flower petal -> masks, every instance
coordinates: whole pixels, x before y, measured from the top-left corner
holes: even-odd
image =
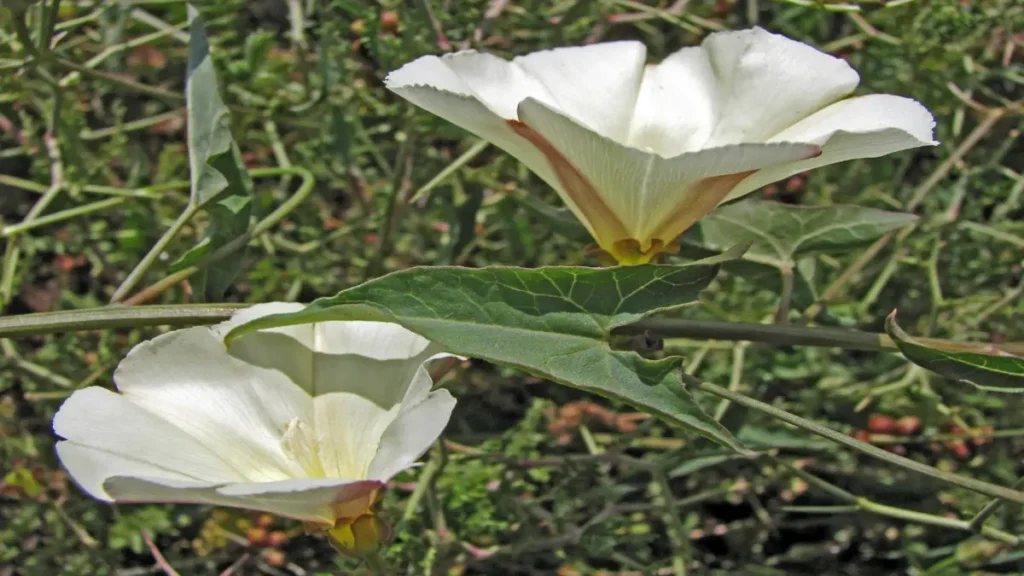
[[[333,479],[300,479],[271,482],[218,485],[191,485],[184,483],[139,477],[115,476],[105,482],[105,490],[119,503],[142,503],[165,502],[222,506],[255,510],[304,521],[330,525],[352,509],[368,507],[372,503],[375,492],[383,483],[372,481]]]
[[[234,339],[228,349],[231,355],[253,365],[281,371],[308,393],[312,393],[313,388],[311,384],[314,372],[314,349],[315,343],[314,324],[302,324],[262,330]],[[271,302],[252,306],[235,312],[228,320],[210,328],[222,339],[233,329],[244,324],[267,315],[297,312],[306,306],[299,303]]]
[[[331,355],[317,354],[315,391],[318,395],[333,392],[345,392],[362,396],[384,409],[388,409],[404,401],[417,373],[426,361],[449,356],[439,346],[397,324],[381,322],[325,322],[317,325],[318,340],[324,349],[334,351]],[[431,384],[428,377],[427,392]],[[341,354],[342,349],[349,353]]]
[[[343,480],[329,478],[325,479],[303,479],[266,483],[232,484],[218,489],[219,494],[237,501],[236,506],[267,511],[280,515],[309,521],[332,524],[339,519],[352,519],[364,513],[374,504],[377,492],[385,483],[374,480]]]
[[[400,404],[386,409],[359,395],[341,392],[317,396],[314,400],[315,428],[320,444],[320,459],[327,477],[367,479],[367,471],[377,452],[382,435],[401,410]]]
[[[397,94],[427,111],[448,121],[497,146],[522,163],[530,170],[555,190],[559,190],[559,180],[544,155],[533,145],[510,129],[506,121],[470,94],[459,93],[431,86],[399,84],[394,78],[397,72],[393,72],[385,81],[386,86]],[[575,206],[570,203],[569,207],[585,226],[589,225]],[[426,58],[422,58],[404,66],[399,72],[422,62]]]
[[[116,453],[70,441],[59,441],[56,446],[56,452],[62,464],[75,482],[87,493],[93,497],[105,501],[113,501],[114,497],[106,492],[103,484],[110,478],[116,476],[127,476],[146,477],[187,486],[208,486],[217,483],[202,480],[185,472],[189,470],[188,463],[179,461],[184,457],[194,456],[194,453],[182,452],[168,452],[169,458],[164,458],[153,449],[153,444],[146,444],[146,452],[125,455],[126,449]],[[199,452],[205,451],[204,447],[198,447]],[[180,469],[175,467],[183,465]]]
[[[706,52],[698,47],[681,49],[658,64],[647,66],[645,71],[634,111],[627,144],[632,147],[655,153],[663,157],[671,157],[698,149],[708,140],[714,127],[719,106],[716,100],[717,88],[717,77]]]
[[[816,145],[791,143],[745,144],[703,150],[668,158],[626,147],[594,133],[536,100],[528,99],[520,105],[520,117],[526,125],[539,134],[564,156],[590,182],[610,211],[620,218],[630,237],[641,242],[651,240],[651,234],[663,226],[661,220],[666,214],[676,214],[681,206],[693,205],[700,207],[708,203],[697,198],[706,190],[695,185],[708,178],[740,173],[807,158],[819,152]],[[596,237],[603,248],[608,249],[607,243],[622,239],[610,237],[599,230]],[[713,193],[720,196],[729,190],[717,190]],[[719,196],[710,205],[718,204]],[[674,238],[662,238],[667,243]],[[709,208],[695,217],[703,216]]]
[[[518,160],[559,193],[570,209],[596,238],[593,220],[604,226],[607,219],[581,209],[561,187],[566,175],[559,175],[546,154],[528,139],[510,129],[506,121],[517,118],[519,102],[529,97],[555,107],[567,106],[574,117],[601,132],[624,138],[628,135],[628,129],[643,67],[645,48],[638,43],[626,42],[580,48],[563,48],[529,55],[510,62],[491,55],[468,51],[442,57],[426,56],[405,65],[387,76],[384,83],[389,89],[416,105],[496,145]],[[558,77],[555,71],[572,75],[579,83],[568,82]],[[595,55],[611,59],[600,63]],[[590,87],[579,92],[580,85]],[[597,64],[605,67],[595,71]],[[616,74],[608,73],[614,67]]]
[[[540,82],[551,96],[552,103],[533,95],[526,95],[547,103],[595,132],[618,142],[625,142],[628,137],[646,60],[646,46],[634,40],[593,44],[588,46],[560,48],[535,52],[515,58],[512,63]]]
[[[257,366],[280,370],[312,395],[345,392],[361,395],[387,410],[402,401],[417,371],[424,362],[448,356],[439,346],[397,324],[382,322],[356,321],[333,321],[263,330],[246,335],[232,342],[230,349],[231,355]],[[255,306],[234,315],[230,320],[215,327],[215,331],[223,336],[236,326],[269,314],[297,311],[305,306],[298,304],[274,303]]]
[[[521,69],[498,57],[469,51],[440,57],[425,56],[415,60],[388,74],[384,81],[386,87],[416,105],[498,146],[525,164],[549,184],[556,185],[557,180],[541,154],[527,142],[510,130],[504,120],[516,119],[518,102],[529,96],[551,102],[551,98],[540,84]],[[466,80],[460,76],[459,72],[466,73]]]
[[[355,354],[378,360],[409,359],[419,357],[431,345],[430,341],[394,323],[365,321],[332,321],[295,325],[260,330],[254,334],[270,333],[287,335],[312,351],[330,354]],[[255,305],[234,313],[230,319],[213,327],[214,332],[223,337],[238,326],[268,315],[297,312],[305,308],[305,304],[274,302]],[[250,361],[257,359],[263,361],[262,356],[239,350]],[[232,342],[244,342],[249,334]],[[270,349],[258,349],[258,353],[269,353]],[[232,347],[232,354],[238,356]]]
[[[476,99],[488,109],[502,119],[515,119],[518,103],[528,97],[534,97],[554,105],[555,101],[543,84],[520,67],[495,55],[470,50],[442,56],[424,56],[390,73],[385,80],[386,87],[393,90],[405,87],[429,87]]]
[[[58,453],[69,472],[89,492],[99,498],[98,488],[104,478],[118,473],[113,468],[127,466],[125,474],[136,474],[134,466],[151,476],[211,482],[243,481],[247,476],[234,468],[217,453],[173,424],[146,410],[123,396],[99,387],[89,387],[73,393],[61,406],[53,420],[54,432],[69,441],[58,444]],[[93,449],[96,458],[65,461],[64,454],[73,450],[72,446]],[[107,455],[112,462],[108,465],[95,459]],[[99,462],[97,471],[87,468],[92,462]],[[106,476],[100,477],[98,471],[106,471]]]
[[[892,95],[869,95],[840,101],[810,116],[777,135],[774,141],[807,142],[821,145],[822,154],[815,158],[771,167],[752,174],[732,190],[727,200],[737,198],[768,184],[807,170],[852,159],[878,157],[904,150],[937,144],[933,139],[934,119],[928,110],[914,100]]]
[[[708,140],[702,144],[704,148],[747,142],[762,142],[771,138],[801,119],[850,94],[859,83],[859,76],[844,60],[830,56],[806,44],[756,28],[748,30],[711,34],[700,46],[706,52],[717,80],[711,97],[719,103],[716,125]]]
[[[368,469],[368,477],[382,480],[386,480],[410,466],[423,455],[426,451],[437,439],[448,423],[456,402],[447,390],[440,390],[430,393],[426,399],[401,413],[388,427],[381,438],[377,453]]]
[[[201,327],[175,331],[136,346],[119,365],[114,375],[115,384],[126,398],[185,432],[213,452],[250,481],[266,481],[281,480],[302,475],[301,468],[285,456],[281,448],[281,439],[288,424],[295,418],[308,422],[312,420],[312,402],[309,396],[280,372],[253,366],[228,354],[221,339],[211,330]]]
[[[316,324],[317,330],[317,351],[332,354],[352,354],[375,360],[423,360],[425,353],[429,357],[440,352],[440,348],[427,339],[395,323],[366,321],[335,321]]]

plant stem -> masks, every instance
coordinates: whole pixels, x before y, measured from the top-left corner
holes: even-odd
[[[199,210],[199,205],[191,202],[179,215],[176,220],[158,240],[132,270],[116,290],[111,299],[111,303],[115,304],[123,300],[130,290],[132,290],[152,264],[157,260],[166,247]]]
[[[858,507],[866,511],[890,517],[923,524],[928,524],[966,531],[977,531],[986,536],[1015,546],[1019,544],[1019,538],[1001,530],[983,526],[973,527],[970,522],[959,519],[923,513],[877,503],[864,498],[859,498],[857,502]]]
[[[133,296],[124,300],[123,304],[136,305],[147,302],[172,286],[184,280],[204,267],[230,256],[252,239],[265,233],[294,210],[312,193],[315,183],[315,177],[308,169],[296,166],[250,170],[250,176],[254,178],[284,175],[301,177],[302,183],[298,190],[280,206],[258,223],[244,235],[226,244],[193,266],[181,270],[149,286]]]
[[[32,206],[22,221],[22,225],[27,225],[38,218],[41,213],[49,206],[65,188],[64,165],[58,138],[59,118],[63,98],[62,93],[58,88],[54,87],[52,110],[50,121],[50,127],[44,136],[44,145],[51,162],[50,169],[50,184],[45,192]],[[21,253],[21,242],[13,240],[7,242],[3,259],[3,269],[0,278],[0,308],[7,305],[14,296],[14,283]],[[15,22],[20,22],[20,18],[14,18]]]
[[[169,564],[146,530],[141,531],[144,540],[152,555],[157,566],[163,571],[166,576],[180,576],[178,572]]]
[[[80,139],[86,141],[92,141],[101,139],[118,134],[123,134],[134,131],[141,130],[166,122],[172,121],[184,117],[186,113],[185,109],[176,109],[152,116],[126,122],[117,125],[95,130],[85,130],[78,135]]]
[[[885,335],[846,329],[819,327],[812,328],[796,325],[768,324],[661,318],[650,318],[616,329],[616,333],[633,335],[648,333],[661,338],[684,338],[768,342],[777,345],[835,346],[849,349],[871,351],[885,351],[896,350],[895,345]]]
[[[110,306],[91,309],[30,314],[0,317],[0,337],[7,338],[78,331],[151,326],[182,326],[217,323],[226,320],[235,311],[248,306],[248,304],[227,304],[215,304],[155,305],[142,307]]]
[[[883,352],[894,352],[898,350],[895,344],[887,335],[848,329],[794,325],[765,324],[704,320],[649,318],[616,329],[613,333],[622,335],[648,334],[662,338],[715,339],[720,340],[760,342],[780,346],[802,346],[839,347],[844,349]],[[950,346],[976,348],[979,353],[990,353],[991,344],[974,344],[935,338],[917,338],[924,344],[937,347]],[[997,348],[1011,354],[1024,355],[1024,342],[999,343]]]
[[[778,324],[784,324],[788,323],[790,310],[794,287],[794,271],[792,266],[779,267],[781,277],[782,287],[779,304],[776,312],[775,321]]]
[[[977,530],[982,528],[984,524],[1003,504],[1003,500],[996,498],[991,501],[968,522],[968,524],[972,530]],[[1013,486],[1013,488],[1018,488],[1024,485],[1024,478],[1020,478]]]
[[[688,386],[729,400],[742,406],[765,413],[777,419],[896,466],[919,473],[943,482],[993,497],[1024,504],[1024,492],[975,479],[949,473],[898,455],[860,441],[810,420],[795,415],[745,395],[703,381],[683,373],[682,380]]]
[[[836,328],[675,319],[648,319],[616,330],[616,334],[641,334],[645,332],[666,338],[685,338],[759,342],[779,346],[817,346],[881,352],[898,352],[888,335]],[[154,319],[148,319],[143,311],[129,319],[117,315],[115,306],[88,310],[95,315],[81,323],[66,325],[53,318],[79,312],[54,312],[27,314],[14,317],[0,317],[0,337],[12,337],[70,331],[160,324],[164,313],[156,312]],[[266,231],[290,211],[291,204],[301,202],[304,189],[313,187],[311,179],[288,201],[254,228],[250,238]],[[195,272],[199,267],[190,267],[152,285],[138,294],[175,284]],[[932,338],[917,338],[919,342],[934,346],[955,345],[963,347],[966,343]],[[999,343],[999,348],[1010,353],[1024,354],[1024,342]],[[235,247],[230,245],[208,257],[200,266],[226,255],[226,249]],[[176,305],[184,311],[192,309],[193,305]],[[172,308],[176,306],[158,307],[152,306],[145,309]],[[261,171],[254,171],[253,175],[265,176]],[[235,306],[215,304],[211,306]],[[304,169],[295,168],[296,172]],[[222,319],[209,320],[215,322]]]
[[[174,105],[178,105],[185,100],[184,96],[171,91],[138,82],[128,78],[95,70],[69,60],[55,57],[51,59],[58,65],[80,73],[80,74],[108,82],[117,86],[164,100]]]
[[[686,576],[686,564],[689,554],[689,541],[686,535],[686,531],[681,519],[682,511],[675,503],[667,474],[661,469],[656,469],[652,472],[654,483],[658,490],[658,495],[664,508],[663,518],[665,522],[673,554],[673,576]]]
[[[428,182],[415,191],[408,202],[413,203],[424,197],[432,190],[469,162],[490,145],[488,141],[484,140],[480,140],[440,171]]]
[[[914,511],[882,504],[863,498],[856,498],[852,505],[838,506],[789,506],[781,508],[782,512],[806,514],[826,514],[830,515],[857,512],[866,512],[878,515],[910,522],[978,533],[997,541],[1016,546],[1020,544],[1019,538],[1011,534],[1001,530],[989,527],[974,527],[964,520]]]
[[[30,221],[25,221],[0,228],[0,237],[12,239],[16,236],[32,229],[100,211],[117,206],[125,202],[126,198],[120,197],[94,202],[73,208],[52,213],[45,216],[36,218]]]
[[[385,259],[391,248],[391,237],[394,229],[398,223],[397,216],[401,199],[405,194],[412,167],[411,137],[407,137],[400,145],[396,158],[394,171],[390,188],[390,193],[381,222],[377,244],[372,258],[366,269],[365,279],[369,280],[377,276],[382,268]]]
[[[738,391],[741,385],[745,358],[745,350],[748,345],[746,342],[740,342],[733,346],[733,354],[732,365],[728,389],[735,392]],[[726,399],[722,399],[715,411],[714,416],[715,420],[721,422],[730,405],[730,401]],[[686,372],[691,375],[695,372],[687,368]]]
[[[186,21],[165,30],[158,31],[135,38],[131,40],[110,46],[91,58],[82,67],[89,69],[94,69],[110,57],[120,53],[143,45],[152,43],[156,40],[183,30],[189,26]],[[81,77],[81,72],[76,70],[68,74],[59,81],[59,84],[63,89],[69,86]]]

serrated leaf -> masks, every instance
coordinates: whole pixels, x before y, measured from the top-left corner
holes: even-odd
[[[679,380],[680,356],[650,361],[631,351],[613,350],[609,344],[612,330],[658,312],[693,304],[717,273],[721,262],[738,255],[733,253],[683,266],[648,266],[605,268],[558,267],[534,269],[499,267],[472,269],[453,267],[416,268],[393,273],[316,301],[298,313],[265,317],[238,328],[228,336],[230,340],[255,329],[336,320],[368,320],[394,322],[431,340],[450,352],[512,367],[566,385],[624,401],[650,413],[657,414],[724,445],[737,448],[739,444],[728,431],[706,414]]]
[[[891,212],[865,207],[840,205],[808,207],[754,199],[748,199],[743,201],[721,206],[706,216],[685,234],[681,241],[717,251],[741,242],[752,242],[751,248],[744,257],[748,260],[775,261],[790,265],[802,257],[821,252],[836,252],[856,248],[873,242],[888,232],[910,225],[918,219],[912,214]]]
[[[919,342],[902,330],[896,321],[895,311],[886,319],[886,331],[906,358],[916,364],[947,378],[968,382],[982,389],[999,392],[1016,393],[1024,392],[1024,357],[1013,355],[993,349],[992,354],[978,350],[979,346],[974,344],[938,347]]]
[[[181,258],[179,264],[188,264],[200,260],[206,255],[247,234],[252,208],[252,184],[238,148],[231,134],[228,109],[219,93],[216,73],[210,54],[205,28],[195,8],[189,4],[190,39],[186,88],[189,159],[191,175],[191,192],[190,203],[193,209],[201,207],[208,211],[210,221],[204,240]],[[212,301],[219,300],[241,269],[242,257],[222,259],[201,271],[193,280],[193,290],[200,300]]]

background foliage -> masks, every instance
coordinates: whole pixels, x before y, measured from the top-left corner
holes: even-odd
[[[313,185],[311,193],[251,242],[225,301],[312,300],[393,270],[419,265],[586,265],[578,229],[558,217],[556,196],[509,157],[387,93],[380,81],[386,72],[422,54],[476,46],[508,56],[560,45],[629,38],[646,41],[653,60],[698,41],[710,31],[760,24],[845,58],[862,74],[862,91],[900,94],[921,100],[937,117],[940,146],[869,161],[854,161],[792,178],[759,192],[760,197],[809,207],[844,203],[918,214],[918,223],[869,247],[845,246],[800,256],[792,315],[881,333],[887,313],[899,307],[902,328],[916,335],[985,341],[1024,340],[1024,163],[1020,138],[1024,8],[1004,0],[862,3],[862,8],[814,1],[420,0],[414,2],[342,0],[255,0],[200,3],[235,144],[253,179],[252,213],[262,219]],[[1024,566],[1020,549],[964,532],[872,514],[882,504],[968,519],[988,503],[984,496],[942,486],[810,437],[755,412],[705,398],[706,408],[749,444],[779,457],[770,461],[743,460],[616,403],[474,361],[449,370],[444,381],[460,399],[451,427],[424,467],[400,478],[383,506],[398,532],[388,558],[397,574],[805,574],[919,574],[1020,573]],[[65,0],[53,16],[36,4],[32,30],[16,30],[12,2],[0,14],[0,230],[5,246],[0,291],[5,314],[102,306],[190,203],[184,103],[189,41],[185,3],[162,0],[126,3]],[[293,524],[245,513],[184,506],[105,506],[85,498],[62,474],[53,455],[49,422],[60,401],[78,386],[109,382],[111,369],[130,346],[156,332],[119,330],[4,341],[0,381],[0,575],[140,575],[158,572],[146,534],[180,574],[328,574],[356,569]],[[994,395],[938,377],[892,354],[671,339],[656,344],[687,357],[689,372],[935,466],[1009,486],[1021,475],[1020,396]],[[779,310],[777,276],[737,267],[720,276],[686,317],[770,322]],[[180,303],[203,297],[190,281],[168,276],[191,263],[174,264],[207,236],[210,213],[199,212],[154,258],[130,301]],[[849,504],[798,475],[805,469],[870,502]],[[996,510],[989,524],[1017,534],[1024,519],[1018,506]],[[37,58],[30,41],[52,37],[50,56]],[[706,221],[705,238],[727,235]]]

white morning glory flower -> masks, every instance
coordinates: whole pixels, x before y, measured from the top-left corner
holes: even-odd
[[[645,45],[627,41],[541,51],[510,60],[474,51],[420,58],[387,75],[386,86],[411,102],[503,148],[552,186],[595,238],[600,247],[623,264],[639,264],[670,248],[681,233],[723,201],[738,198],[770,183],[813,168],[852,159],[876,157],[911,148],[933,145],[934,119],[917,101],[893,95],[851,96],[860,77],[844,60],[827,55],[808,45],[756,28],[748,30],[710,34],[700,46],[681,49],[657,65],[646,65]]]
[[[116,369],[114,377],[118,392],[95,386],[75,391],[54,417],[54,431],[66,440],[57,443],[57,454],[74,480],[89,494],[103,501],[198,503],[252,509],[298,519],[327,532],[336,544],[349,551],[366,547],[381,531],[371,510],[383,485],[394,475],[411,466],[441,434],[456,402],[446,390],[431,391],[433,382],[423,363],[443,355],[433,343],[395,324],[372,322],[329,322],[254,332],[225,347],[223,337],[234,327],[264,315],[298,311],[302,304],[270,303],[240,311],[221,325],[175,330],[134,347]]]

